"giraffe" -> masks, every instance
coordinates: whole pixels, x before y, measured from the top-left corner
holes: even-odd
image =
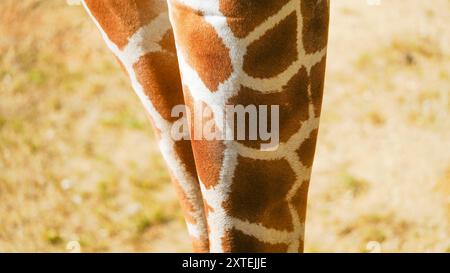
[[[183,209],[188,230],[195,252],[209,252],[209,247],[206,222],[202,198],[192,152],[191,143],[187,140],[174,141],[170,135],[170,127],[175,121],[170,115],[172,107],[183,102],[183,96],[172,31],[168,16],[166,4],[158,0],[141,0],[137,1],[119,0],[88,0],[81,2],[99,29],[106,44],[122,65],[129,77],[133,88],[144,106],[155,130],[162,154],[169,168],[174,186],[176,190]]]
[[[83,4],[100,30],[106,43],[122,64],[129,76],[134,89],[147,110],[158,137],[161,151],[168,165],[183,208],[188,229],[196,252],[303,252],[307,197],[319,126],[326,62],[329,15],[329,0],[165,0],[137,0],[132,1],[110,0],[84,0]],[[262,149],[265,140],[208,139],[204,138],[176,141],[170,138],[170,126],[178,120],[168,114],[176,104],[185,105],[188,115],[186,119],[192,137],[195,117],[195,105],[202,104],[212,115],[202,118],[214,121],[214,130],[222,132],[237,124],[222,123],[225,108],[230,105],[278,105],[280,109],[279,122],[279,144],[276,149],[268,150]]]

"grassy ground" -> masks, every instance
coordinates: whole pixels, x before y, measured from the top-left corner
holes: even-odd
[[[96,30],[80,6],[67,6],[63,0],[1,0],[0,9],[0,251],[189,251],[190,246],[177,201],[142,107],[130,88],[125,76],[103,44]],[[308,211],[306,251],[310,252],[423,251],[450,251],[450,29],[446,26],[450,12],[450,2],[445,0],[423,1],[382,0],[380,6],[371,6],[362,0],[332,1],[332,20],[329,57],[324,107]]]

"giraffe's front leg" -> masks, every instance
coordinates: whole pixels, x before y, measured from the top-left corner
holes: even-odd
[[[171,116],[172,109],[175,105],[184,104],[181,83],[173,38],[173,34],[168,17],[166,2],[158,0],[84,0],[84,5],[101,32],[106,43],[122,64],[129,76],[134,89],[146,108],[157,133],[161,150],[168,165],[184,211],[188,229],[192,239],[195,252],[209,252],[207,229],[203,203],[196,172],[190,140],[175,141],[170,134],[171,126],[177,119]]]
[[[209,1],[191,0],[169,0],[170,17],[174,29],[186,101],[192,115],[190,119],[192,145],[206,210],[211,252],[302,252],[307,194],[318,129],[324,79],[329,9],[327,0],[213,0]],[[240,108],[250,118],[244,119],[246,139],[238,139],[240,125],[238,118],[227,119],[231,108],[237,116]],[[214,127],[199,129],[197,114],[207,108],[212,114],[201,117],[200,121],[207,122],[214,121]],[[260,122],[262,117],[266,124],[256,124],[258,139],[250,139],[253,122]],[[211,139],[203,134],[211,128],[217,135]],[[266,107],[274,110],[267,114],[260,110]],[[261,131],[268,122],[271,130]],[[270,138],[265,140],[261,136],[265,131]],[[273,144],[279,143],[278,147],[267,145],[267,140]],[[259,116],[251,118],[251,114],[256,112]]]

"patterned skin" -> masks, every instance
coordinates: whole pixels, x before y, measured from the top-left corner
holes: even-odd
[[[169,166],[185,212],[188,228],[194,243],[194,251],[227,252],[302,252],[307,195],[319,124],[325,69],[329,11],[329,2],[324,0],[168,0],[168,12],[164,1],[152,0],[140,1],[86,0],[84,4],[101,30],[108,45],[122,63],[130,77],[133,86],[149,113],[160,140],[161,151]],[[185,104],[189,112],[188,121],[193,135],[194,106],[200,104],[209,109],[212,115],[203,119],[213,120],[215,129],[224,133],[230,124],[221,122],[227,105],[280,105],[280,143],[276,150],[261,150],[262,140],[209,140],[205,138],[175,141],[170,136],[170,126],[177,120],[170,116],[171,108],[178,104]]]
[[[130,78],[133,88],[141,100],[149,115],[158,138],[161,151],[168,166],[183,209],[189,233],[192,239],[194,251],[199,252],[208,252],[209,248],[207,230],[202,198],[192,151],[190,140],[174,141],[170,135],[170,127],[176,120],[170,115],[172,107],[179,104],[183,104],[183,96],[172,31],[168,16],[166,3],[156,0],[152,1],[146,0],[127,1],[121,0],[85,0],[83,4],[100,30],[106,43],[121,63]]]

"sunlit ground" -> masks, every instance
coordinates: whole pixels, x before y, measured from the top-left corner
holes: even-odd
[[[0,251],[162,251],[166,252],[189,251],[190,246],[178,203],[143,109],[113,57],[103,44],[97,31],[81,7],[67,5],[63,0],[1,0],[0,5]],[[332,0],[332,15],[326,88],[320,134],[310,193],[306,237],[306,251],[311,252],[382,252],[450,251],[450,29],[448,25],[450,2],[446,0],[421,1],[381,0],[381,6],[369,6],[365,0]]]

